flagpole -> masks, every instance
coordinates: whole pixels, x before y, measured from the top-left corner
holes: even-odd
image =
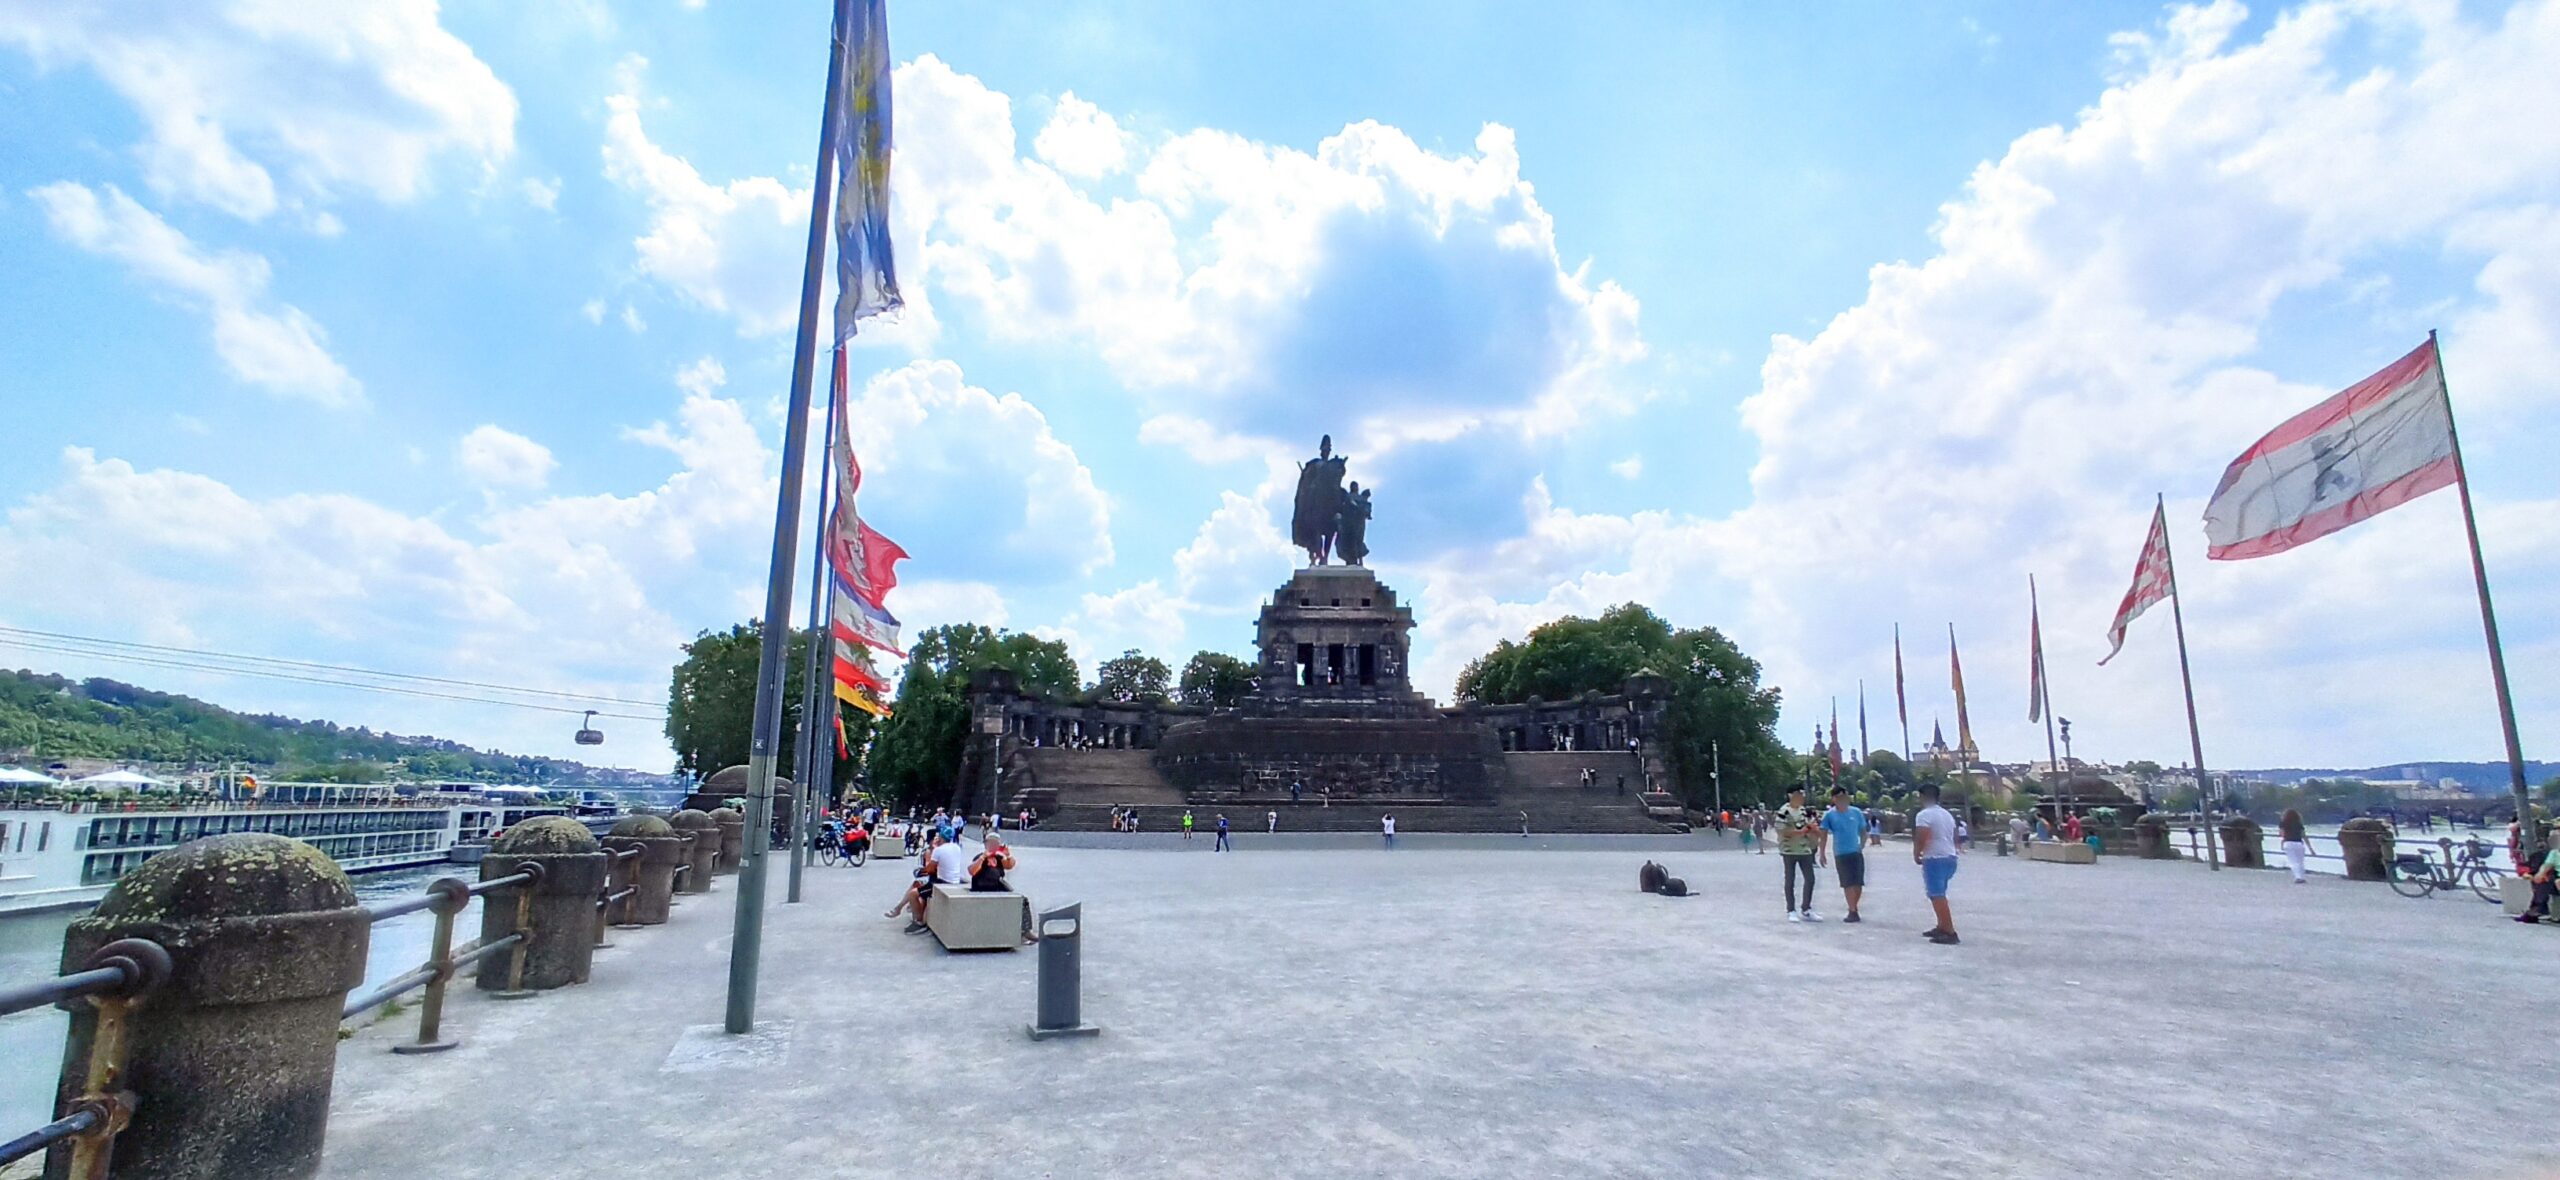
[[[2493,607],[2465,464],[2451,409],[2449,386],[2443,386],[2443,359],[2435,330],[2428,332],[2438,371],[2464,523],[2511,777],[2511,788],[2518,818],[2518,851],[2529,859],[2539,847],[2531,818],[2531,801],[2502,647]]]
[[[2062,819],[2060,811],[2061,786],[2064,775],[2056,750],[2053,709],[2050,703],[2050,682],[2040,638],[2040,612],[2033,574],[2030,578],[2031,604],[2031,629],[2035,638],[2033,654],[2038,711],[2042,714],[2047,732],[2049,761],[2055,778],[2052,796],[2056,801],[2055,823],[2058,827]]]
[[[792,788],[786,904],[798,904],[802,899],[803,874],[810,854],[807,826],[810,784],[817,765],[813,724],[823,686],[833,679],[829,674],[833,650],[825,591],[827,522],[830,518],[839,399],[844,395],[841,343],[833,352],[838,362],[832,365],[824,453],[817,493],[819,528],[814,531],[808,633]]]
[[[1911,747],[1907,703],[1905,696],[1903,664],[1899,639],[1899,622],[1894,625],[1896,664],[1897,711],[1902,735],[1902,756],[1907,766],[1911,761]]]
[[[2163,530],[2163,562],[2169,580],[2174,624],[2178,646],[2182,684],[2198,790],[2198,807],[2204,830],[2208,863],[2215,872],[2221,867],[2217,836],[2212,820],[2209,780],[2202,753],[2186,641],[2183,626],[2182,595],[2178,592],[2174,568],[2174,560],[2165,530]],[[2165,517],[2165,496],[2156,496],[2155,509]]]
[[[839,97],[853,0],[836,0],[813,192],[783,450],[765,608],[749,763],[748,838],[739,874],[724,1027],[733,1036],[753,1029],[781,710],[806,454],[807,414],[822,292],[835,146],[841,118]]]

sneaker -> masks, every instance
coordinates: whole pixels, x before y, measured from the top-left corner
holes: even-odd
[[[904,933],[911,935],[923,932],[930,928],[923,921],[910,922],[904,929]]]
[[[1960,945],[1960,939],[1957,933],[1933,931],[1930,935],[1929,941],[1941,945]]]
[[[1803,911],[1803,921],[1819,923],[1823,920],[1818,913],[1809,908]]]
[[[1799,923],[1804,919],[1799,912],[1790,910],[1787,915],[1787,920],[1792,923]]]
[[[2519,923],[2526,924],[2537,924],[2542,921],[2542,917],[2528,913],[2515,917],[2513,920]]]
[[[1851,911],[1844,916],[1842,920],[1843,924],[1856,923],[1860,923],[1862,920],[1857,912]]]
[[[1924,938],[1935,939],[1939,937],[1944,932],[1938,928],[1932,927],[1920,932]]]

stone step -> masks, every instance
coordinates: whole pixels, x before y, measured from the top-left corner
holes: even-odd
[[[1635,807],[1467,806],[1428,804],[1383,806],[1366,802],[1359,805],[1256,805],[1225,808],[1190,806],[1198,833],[1211,833],[1222,810],[1237,833],[1264,831],[1267,812],[1278,811],[1280,830],[1296,832],[1378,832],[1382,812],[1397,816],[1399,832],[1517,833],[1521,811],[1528,810],[1532,832],[1659,834],[1677,829],[1644,817]],[[1070,803],[1040,822],[1043,829],[1067,831],[1108,831],[1110,807]],[[1142,832],[1179,832],[1183,806],[1137,806]]]

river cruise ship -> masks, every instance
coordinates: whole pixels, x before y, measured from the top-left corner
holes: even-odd
[[[93,905],[122,876],[154,855],[200,837],[242,832],[262,832],[302,839],[330,855],[350,874],[447,862],[458,845],[484,845],[494,832],[533,816],[567,814],[569,809],[531,792],[489,792],[460,784],[405,796],[384,785],[276,783],[262,788],[254,801],[227,801],[174,806],[151,803],[73,802],[0,809],[0,914]]]

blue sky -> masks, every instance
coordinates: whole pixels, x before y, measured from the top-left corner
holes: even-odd
[[[2107,669],[2093,667],[2156,490],[2179,525],[2210,759],[2243,766],[2494,755],[2496,735],[2451,499],[2440,496],[2283,558],[2209,567],[2195,517],[2223,462],[2270,425],[2444,329],[2533,753],[2560,703],[2548,582],[2560,563],[2551,466],[2560,307],[2560,135],[2521,113],[2560,107],[2560,5],[2410,2],[2306,7],[1584,5],[897,4],[897,240],[913,307],[852,351],[867,517],[914,553],[891,605],[914,627],[967,618],[1065,637],[1087,663],[1133,645],[1167,658],[1248,647],[1253,603],[1286,575],[1284,480],[1327,429],[1378,495],[1374,564],[1418,607],[1417,670],[1436,693],[1472,655],[1545,619],[1633,599],[1736,635],[1786,691],[1791,741],[1867,681],[1877,745],[1890,745],[1891,625],[1906,630],[1915,729],[1946,715],[1943,628],[1965,635],[1977,730],[1994,757],[2042,753],[2024,718],[2024,578],[2040,576],[2057,701],[2088,755],[2180,760],[2173,659],[2158,619]],[[246,4],[0,7],[0,595],[0,624],[627,696],[655,696],[682,640],[758,610],[824,52],[825,6],[674,0],[544,5],[364,0],[295,13]],[[551,754],[572,752],[558,717],[0,651],[0,662],[130,677],[231,703]],[[622,722],[611,760],[661,765],[658,736]]]

